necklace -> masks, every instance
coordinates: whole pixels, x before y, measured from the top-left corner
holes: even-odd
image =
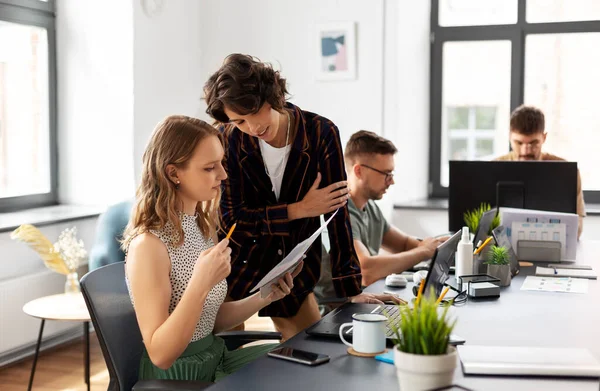
[[[266,164],[263,159],[263,161],[265,169],[265,171],[271,180],[276,179],[282,176],[284,172],[285,165],[284,163],[286,156],[286,152],[284,151],[279,162],[276,167],[274,174],[270,174]],[[287,127],[287,131],[286,140],[284,148],[288,146],[289,141],[290,129],[290,124],[291,122],[290,117],[288,112],[287,114],[288,122]]]

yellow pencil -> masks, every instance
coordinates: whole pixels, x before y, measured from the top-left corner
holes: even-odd
[[[479,254],[488,243],[492,240],[492,236],[490,236],[484,241],[482,245],[477,248],[474,252],[475,255]]]
[[[449,290],[449,289],[448,285],[443,291],[438,299],[437,298],[436,305],[440,303],[442,303],[441,302]]]
[[[416,301],[416,305],[418,305],[420,301],[421,296],[424,288],[425,279],[423,279],[420,284]]]
[[[232,234],[236,227],[236,223],[234,223],[230,229],[226,237],[227,240],[229,240]]]

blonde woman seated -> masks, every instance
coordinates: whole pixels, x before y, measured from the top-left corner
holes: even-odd
[[[223,340],[213,334],[236,326],[267,305],[288,295],[293,287],[293,278],[301,270],[302,264],[291,274],[287,274],[274,285],[272,293],[263,300],[258,293],[238,301],[224,302],[227,291],[226,278],[231,271],[229,240],[223,240],[215,245],[222,182],[227,176],[221,163],[224,155],[223,143],[218,131],[203,121],[183,116],[169,116],[157,126],[143,156],[142,181],[138,188],[133,214],[125,233],[124,242],[127,283],[145,346],[140,366],[139,379],[165,379],[217,381],[273,348],[272,344],[227,351]]]

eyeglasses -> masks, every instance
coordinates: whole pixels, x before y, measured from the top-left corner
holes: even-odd
[[[359,165],[361,166],[370,169],[381,174],[385,176],[385,180],[386,182],[390,182],[393,180],[394,174],[393,172],[385,172],[370,166],[362,164]]]

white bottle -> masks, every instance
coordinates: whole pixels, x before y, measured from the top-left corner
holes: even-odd
[[[457,249],[455,257],[455,274],[457,278],[465,275],[469,275],[473,274],[473,244],[470,240],[469,228],[465,226],[462,229],[462,234],[461,239],[457,246]]]

